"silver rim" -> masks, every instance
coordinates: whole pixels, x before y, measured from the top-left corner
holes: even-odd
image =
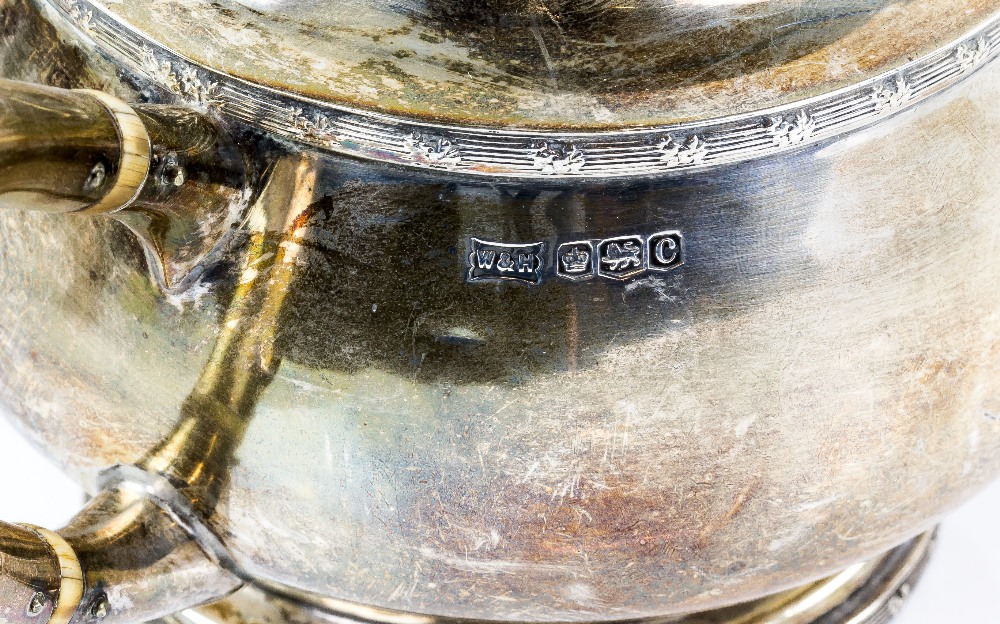
[[[594,132],[535,131],[442,125],[354,109],[270,89],[198,65],[126,25],[88,0],[46,0],[107,56],[168,92],[174,99],[209,109],[275,134],[319,149],[380,161],[481,176],[531,178],[598,178],[652,175],[706,168],[780,153],[825,140],[885,119],[955,84],[997,56],[1000,51],[1000,15],[946,47],[881,76],[795,104],[733,117],[649,128]]]

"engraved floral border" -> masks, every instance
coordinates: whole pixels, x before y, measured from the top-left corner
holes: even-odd
[[[269,89],[196,65],[129,28],[89,0],[47,0],[109,56],[168,92],[172,98],[197,106],[212,108],[230,117],[320,149],[423,168],[489,176],[555,178],[635,176],[704,168],[783,152],[869,125],[939,92],[972,73],[1000,53],[1000,15],[957,42],[887,74],[805,102],[737,117],[650,129],[586,133],[538,132],[435,125],[381,114],[358,111]]]

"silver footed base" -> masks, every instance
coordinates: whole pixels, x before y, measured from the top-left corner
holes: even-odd
[[[890,551],[876,560],[857,564],[827,579],[761,599],[717,610],[680,616],[633,621],[629,624],[887,624],[897,615],[925,568],[935,542],[935,531],[930,531]],[[223,601],[180,613],[164,620],[164,624],[362,624],[464,624],[472,621],[386,611],[339,602],[331,602],[320,605],[276,591],[249,585]]]

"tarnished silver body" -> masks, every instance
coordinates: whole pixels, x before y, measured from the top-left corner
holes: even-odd
[[[873,125],[761,158],[636,179],[483,179],[442,168],[420,171],[316,151],[315,211],[300,226],[298,272],[276,330],[281,366],[261,396],[208,523],[242,571],[262,582],[327,600],[418,614],[495,620],[568,621],[664,616],[724,606],[810,582],[884,551],[926,529],[1000,472],[1000,67],[995,63]],[[156,287],[135,236],[118,222],[6,210],[0,216],[0,396],[27,434],[91,491],[107,467],[136,462],[174,430],[180,407],[206,363],[240,272],[240,247],[231,248],[194,287],[167,295]],[[684,264],[616,279],[568,280],[553,272],[561,244],[639,236],[639,246],[658,231],[681,234]],[[535,283],[471,279],[475,241],[543,246],[538,259],[548,268]],[[86,52],[78,82],[136,96],[94,53]],[[38,76],[7,62],[2,77],[28,79]]]

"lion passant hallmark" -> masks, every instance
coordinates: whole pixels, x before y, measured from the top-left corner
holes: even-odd
[[[666,272],[682,265],[685,261],[682,233],[676,229],[649,235],[628,235],[596,240],[583,239],[553,245],[554,257],[551,262],[546,262],[544,254],[549,247],[545,241],[527,244],[491,242],[477,238],[470,238],[467,279],[471,282],[494,281],[514,281],[536,285],[551,275],[570,281],[584,281],[599,277],[620,281],[628,280],[648,272]]]

